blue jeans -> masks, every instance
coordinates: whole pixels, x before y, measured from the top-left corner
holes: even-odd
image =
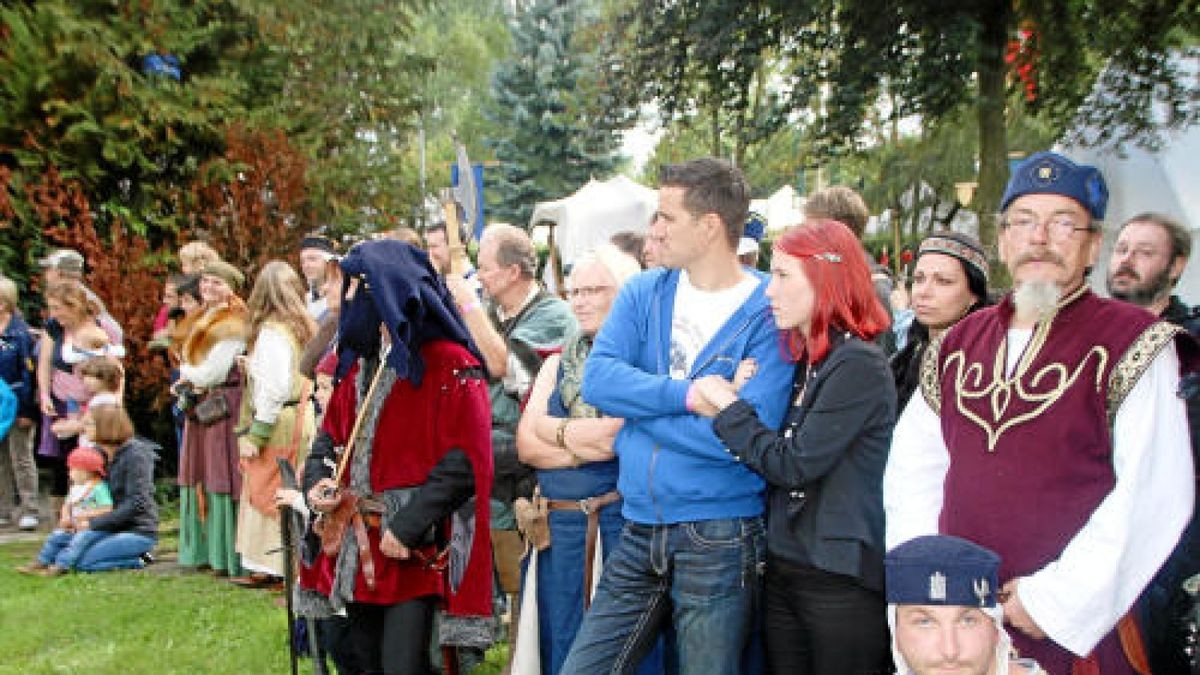
[[[77,533],[56,528],[48,537],[38,555],[39,562],[44,565],[53,565],[65,569],[71,569],[75,565],[81,554],[100,538],[104,533],[89,530],[85,530]]]
[[[762,645],[756,634],[759,623],[766,540],[761,517],[691,522],[657,526],[626,523],[617,548],[608,556],[597,592],[561,672],[579,674],[632,672],[663,631],[675,642],[670,653],[677,661],[669,667],[682,674],[729,675],[760,672],[762,655],[753,651]]]
[[[123,569],[137,569],[145,566],[140,556],[152,549],[156,542],[155,538],[131,532],[112,532],[96,531],[97,537],[81,555],[75,565],[75,569],[82,572],[96,572]]]

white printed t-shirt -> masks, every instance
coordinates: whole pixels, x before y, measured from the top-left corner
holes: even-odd
[[[697,356],[736,310],[748,299],[760,282],[754,275],[743,273],[742,279],[735,285],[719,291],[707,291],[696,288],[691,282],[687,270],[681,270],[673,307],[670,352],[670,376],[675,379],[685,379],[691,371]]]

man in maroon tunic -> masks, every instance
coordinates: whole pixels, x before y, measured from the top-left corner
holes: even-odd
[[[340,262],[347,279],[340,319],[339,348],[346,372],[335,389],[305,469],[305,487],[311,509],[321,514],[316,528],[322,535],[322,551],[307,572],[307,580],[328,596],[334,609],[346,609],[350,634],[337,646],[342,658],[361,672],[428,673],[428,647],[435,608],[444,609],[443,625],[476,625],[483,633],[491,616],[491,561],[488,534],[488,500],[492,477],[489,400],[480,360],[444,286],[423,252],[397,240],[379,240],[358,245]]]
[[[1100,172],[1053,153],[1036,153],[1016,169],[1002,200],[1000,256],[1012,275],[1015,290],[998,305],[966,317],[927,351],[920,396],[914,396],[897,426],[884,484],[889,548],[923,534],[950,534],[976,542],[1000,554],[1004,619],[1012,626],[1015,649],[1053,673],[1135,673],[1145,664],[1137,627],[1127,614],[1136,597],[1171,551],[1192,510],[1192,463],[1183,404],[1175,395],[1179,378],[1178,330],[1137,307],[1096,297],[1084,281],[1098,254],[1107,193]]]

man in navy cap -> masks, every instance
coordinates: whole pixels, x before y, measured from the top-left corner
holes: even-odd
[[[760,253],[761,241],[765,233],[767,223],[763,216],[754,212],[750,212],[737,248],[738,258],[742,265],[753,268],[757,266]]]
[[[1194,358],[1191,344],[1176,340],[1180,329],[1126,303],[1099,298],[1089,291],[1084,279],[1098,257],[1107,193],[1101,173],[1052,152],[1037,153],[1017,167],[1002,199],[998,250],[1014,281],[1014,290],[997,305],[969,315],[929,346],[922,369],[921,396],[913,396],[897,425],[884,483],[888,546],[934,532],[964,537],[996,551],[1001,557],[1002,610],[1019,653],[1033,657],[1050,672],[1134,673],[1145,659],[1130,607],[1175,545],[1191,513],[1194,494],[1192,463],[1184,405],[1177,395],[1181,357]]]
[[[1011,640],[1003,626],[1003,612],[998,602],[998,572],[1000,558],[991,551],[961,538],[935,535],[916,538],[891,550],[885,558],[886,591],[889,625],[892,631],[893,659],[900,675],[955,672],[967,675],[1036,675],[1044,672],[1033,660],[1013,658]]]

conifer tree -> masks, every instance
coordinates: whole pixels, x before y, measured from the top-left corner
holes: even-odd
[[[513,47],[511,58],[499,67],[492,78],[493,107],[490,116],[498,134],[487,141],[500,165],[488,173],[487,197],[494,217],[526,227],[536,201],[565,197],[592,178],[605,179],[619,163],[619,127],[628,120],[623,111],[603,95],[595,68],[597,60],[581,30],[585,17],[579,3],[571,0],[536,0],[518,5],[511,28]]]

